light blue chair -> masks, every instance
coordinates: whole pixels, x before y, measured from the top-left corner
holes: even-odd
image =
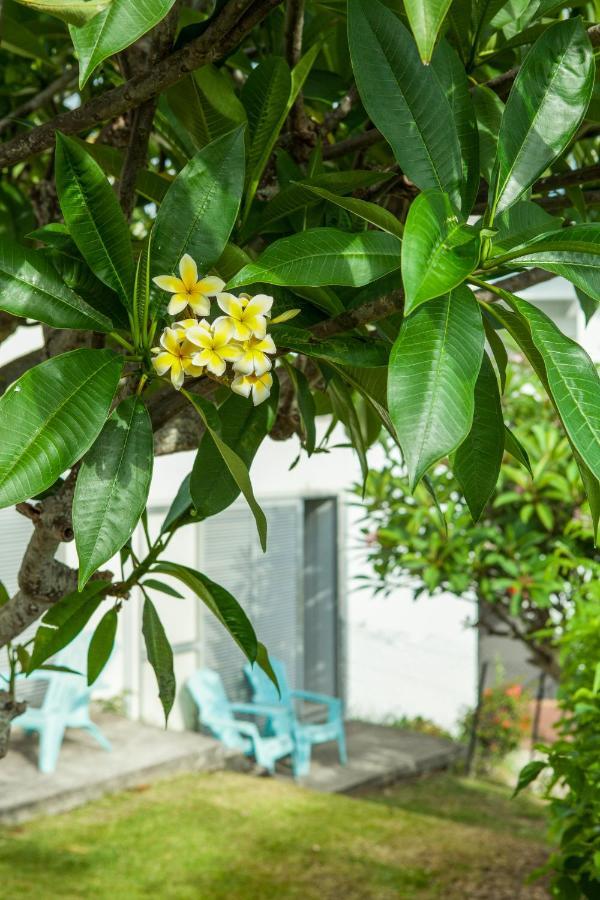
[[[276,760],[294,753],[295,748],[290,717],[285,709],[273,706],[234,702],[229,701],[219,674],[211,669],[200,669],[187,680],[187,688],[198,709],[201,721],[213,735],[229,748],[241,750],[245,755],[254,756],[258,764],[273,774]],[[243,714],[263,717],[271,721],[271,733],[267,736],[263,734],[254,722],[236,718],[234,714]]]
[[[54,671],[36,671],[27,677],[26,682],[39,681],[48,682],[40,707],[28,707],[25,712],[14,720],[13,726],[22,728],[26,734],[39,733],[38,769],[43,773],[49,774],[55,771],[66,728],[75,728],[87,731],[105,750],[110,751],[112,746],[100,729],[90,718],[89,705],[91,690],[87,685],[85,676]],[[73,643],[57,654],[51,663],[85,673],[87,666],[87,652],[91,635],[85,634],[76,639]],[[20,678],[21,685],[26,680]]]
[[[265,673],[257,666],[245,665],[244,672],[252,688],[254,701],[259,704],[267,704],[287,710],[292,717],[296,747],[295,760],[295,774],[298,778],[309,774],[312,745],[337,740],[341,765],[347,764],[347,754],[342,704],[339,698],[307,691],[290,689],[285,666],[281,660],[271,657],[271,664],[277,678],[281,693],[280,698],[274,685]],[[327,720],[323,722],[304,721],[298,718],[295,703],[299,700],[326,707]]]

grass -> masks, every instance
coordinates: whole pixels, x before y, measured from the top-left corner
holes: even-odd
[[[334,900],[387,900],[393,898],[428,900],[512,900],[547,897],[541,886],[522,888],[524,876],[543,861],[543,808],[527,796],[510,802],[507,789],[444,774],[358,798],[311,793],[279,780],[254,778],[230,772],[209,775],[187,775],[98,801],[72,812],[0,830],[0,882],[3,898],[126,900],[145,897],[203,900]]]

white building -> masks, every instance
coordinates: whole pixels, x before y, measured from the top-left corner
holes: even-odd
[[[269,547],[265,557],[261,553],[252,517],[242,500],[217,517],[179,530],[167,552],[168,558],[196,567],[232,592],[250,615],[259,637],[274,655],[284,658],[296,686],[343,696],[348,715],[380,721],[421,714],[452,728],[463,707],[474,703],[478,668],[477,634],[468,624],[476,613],[469,602],[449,595],[412,602],[408,592],[399,591],[384,600],[359,589],[358,575],[365,572],[364,547],[358,522],[361,512],[350,490],[361,474],[352,450],[341,448],[303,460],[292,470],[288,468],[299,452],[296,440],[280,443],[267,440],[258,452],[251,471],[255,492],[269,519]],[[187,595],[181,600],[155,593],[153,597],[174,648],[179,695],[169,726],[182,729],[191,720],[183,687],[186,677],[199,666],[218,667],[231,694],[243,692],[242,655],[227,634],[198,600]],[[129,715],[162,724],[162,715],[153,674],[145,658],[141,636],[141,605],[138,596],[127,602],[121,616],[118,646],[103,679],[103,694],[124,696]],[[578,339],[595,358],[600,358],[600,315],[586,329],[572,286],[558,277],[523,294],[544,308],[566,333]],[[192,467],[193,452],[157,459],[150,497],[150,528],[156,530],[182,480]],[[32,525],[11,509],[0,511],[0,576],[9,590],[14,589],[20,554]],[[0,365],[39,344],[40,334],[32,328],[19,330],[0,349]],[[73,545],[67,547],[67,561],[76,563]],[[373,451],[372,462],[376,465],[378,448]]]

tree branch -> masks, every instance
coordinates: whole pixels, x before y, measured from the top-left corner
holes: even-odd
[[[152,97],[168,88],[202,65],[216,61],[228,55],[254,27],[278,5],[282,0],[229,0],[229,2],[209,25],[203,34],[169,56],[149,73],[135,76],[120,86],[104,93],[74,110],[61,114],[51,121],[36,127],[0,146],[0,167],[11,165],[53,146],[57,129],[69,135],[95,127],[107,119],[111,119],[139,106]]]
[[[19,590],[0,610],[0,649],[37,620],[50,606],[65,595],[77,589],[77,572],[54,558],[61,542],[73,540],[71,509],[77,470],[76,466],[57,492],[40,503],[37,509],[37,515],[33,517],[34,531],[25,552],[18,575]],[[96,578],[112,580],[112,573],[97,573]]]
[[[404,307],[404,290],[400,288],[351,310],[346,311],[332,318],[318,323],[310,328],[314,338],[323,339],[370,324],[387,317],[395,313],[402,312]],[[555,278],[555,274],[539,269],[533,268],[503,279],[500,283],[503,288],[512,292],[517,292],[533,285]],[[484,291],[477,291],[475,297],[490,302],[497,299],[497,295]]]
[[[10,738],[11,723],[13,719],[22,714],[25,710],[27,704],[15,702],[8,692],[4,691],[0,691],[0,759],[4,758],[6,755]]]

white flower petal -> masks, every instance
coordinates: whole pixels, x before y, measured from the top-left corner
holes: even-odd
[[[252,383],[242,375],[238,375],[233,380],[231,384],[231,390],[240,395],[246,398],[248,398],[252,389]]]
[[[170,316],[175,316],[181,313],[188,305],[188,296],[185,294],[178,294],[173,295],[169,303],[167,311]]]

